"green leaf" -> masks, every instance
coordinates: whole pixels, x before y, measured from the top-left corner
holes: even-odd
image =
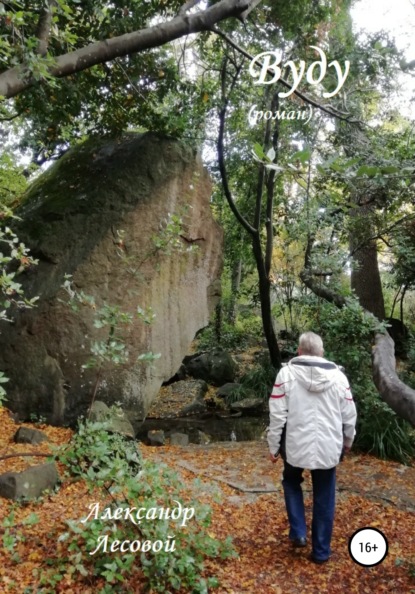
[[[307,148],[300,151],[297,151],[291,158],[291,162],[299,161],[303,164],[304,164],[310,160],[311,154],[311,148]]]
[[[357,170],[356,175],[356,176],[360,177],[365,175],[369,177],[373,177],[380,172],[379,167],[373,166],[363,165]]]
[[[399,173],[399,168],[395,166],[383,166],[385,167],[381,167],[381,173],[386,174],[392,174]]]
[[[266,156],[262,146],[258,143],[255,143],[253,147],[253,152],[255,157],[262,161],[266,159]]]

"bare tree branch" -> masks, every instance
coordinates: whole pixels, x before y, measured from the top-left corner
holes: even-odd
[[[249,15],[254,9],[262,0],[253,0],[250,4],[250,5],[251,6],[241,13],[240,17],[243,21],[246,20]]]
[[[219,113],[219,131],[217,143],[218,161],[225,197],[234,215],[241,225],[252,235],[258,235],[258,229],[252,226],[241,213],[237,207],[230,188],[229,184],[224,155],[224,143],[225,125],[228,102],[228,95],[226,87],[226,72],[227,59],[225,58],[223,62],[221,73],[221,89],[223,105]],[[240,71],[240,69],[237,69],[231,84],[231,90],[233,89]]]
[[[335,305],[340,309],[347,305],[347,300],[343,296],[338,294],[327,287],[322,281],[319,274],[320,281],[316,280],[311,269],[311,257],[314,240],[314,236],[310,233],[307,243],[304,260],[304,268],[300,274],[300,278],[305,285],[316,295]]]
[[[32,453],[19,453],[11,454],[0,456],[0,461],[1,461],[17,457],[53,457],[53,455],[49,453],[49,454],[34,452]]]
[[[0,117],[0,121],[2,122],[7,121],[11,121],[19,117],[23,112],[21,111],[6,117]]]
[[[83,48],[57,57],[54,66],[49,69],[49,75],[53,77],[65,77],[84,70],[98,64],[131,54],[138,53],[152,48],[158,47],[188,34],[211,30],[216,23],[222,20],[240,16],[245,10],[249,9],[254,0],[222,0],[203,11],[188,15],[180,15],[167,22],[161,23],[144,29],[90,44]],[[13,97],[39,82],[33,78],[25,65],[21,64],[0,74],[0,96],[7,98]]]
[[[310,105],[337,119],[351,123],[356,123],[365,124],[359,120],[353,119],[351,115],[345,112],[341,112],[332,107],[322,105],[313,99],[307,96],[303,93],[295,89],[294,94]],[[210,29],[222,38],[230,45],[240,53],[251,61],[254,59],[254,56],[241,47],[226,34],[216,27],[214,26]],[[292,84],[280,77],[278,81],[279,82],[288,89],[292,89]]]

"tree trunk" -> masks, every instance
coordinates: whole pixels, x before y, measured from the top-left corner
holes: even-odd
[[[222,335],[222,300],[220,300],[217,304],[215,308],[215,317],[214,321],[215,337],[218,345],[222,344],[221,343]]]
[[[372,352],[373,364],[373,379],[381,397],[400,417],[407,420],[411,425],[415,427],[415,391],[403,383],[397,375],[395,366],[394,347],[394,343],[391,337],[387,334],[376,334],[375,345]]]
[[[351,278],[351,286],[359,300],[361,306],[368,311],[372,313],[380,320],[385,319],[385,309],[381,282],[378,263],[377,241],[368,238],[373,235],[373,226],[371,222],[372,205],[357,206],[350,214],[355,217],[356,222],[350,234],[350,252],[353,256],[353,260]]]
[[[375,338],[375,345],[372,352],[372,366],[374,382],[378,390],[379,394],[386,404],[402,418],[408,421],[415,427],[415,391],[406,385],[398,378],[395,367],[394,347],[394,343],[391,337],[387,333],[383,334],[377,334]],[[321,285],[314,279],[309,269],[305,267],[300,276],[305,285],[317,295],[340,308],[347,307],[347,301],[344,297]],[[306,254],[306,265],[308,264],[311,248],[311,242],[308,243]]]
[[[281,356],[276,337],[272,321],[271,302],[271,283],[269,278],[266,273],[264,260],[259,235],[252,237],[253,251],[257,268],[259,280],[259,293],[261,308],[261,312],[264,334],[266,339],[272,366],[278,370],[281,366]]]
[[[236,318],[236,306],[240,288],[242,269],[242,260],[238,258],[233,264],[231,274],[231,295],[228,313],[228,323],[235,326]]]

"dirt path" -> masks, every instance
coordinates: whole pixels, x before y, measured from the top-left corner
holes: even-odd
[[[323,566],[317,566],[307,560],[310,549],[292,549],[288,540],[288,529],[280,479],[282,468],[281,460],[275,465],[269,463],[267,445],[263,442],[243,442],[239,443],[217,443],[204,446],[175,447],[167,446],[149,454],[188,474],[186,478],[197,477],[202,481],[196,488],[200,497],[210,496],[216,489],[222,492],[222,503],[214,505],[213,531],[216,536],[232,535],[240,559],[211,564],[210,568],[220,579],[221,585],[217,594],[334,594],[338,593],[359,594],[388,592],[392,594],[415,594],[415,469],[391,462],[382,461],[367,455],[351,454],[338,468],[338,488],[335,527],[332,540],[333,556],[329,563]],[[349,539],[356,530],[370,526],[381,530],[388,540],[389,552],[383,563],[373,567],[363,567],[353,562],[348,551]],[[307,476],[304,484],[307,519],[311,523],[311,479]]]
[[[195,474],[226,484],[234,489],[236,493],[245,495],[247,500],[254,500],[250,496],[268,493],[281,494],[281,480],[282,464],[280,460],[274,467],[268,459],[268,450],[265,442],[223,442],[206,445],[193,445],[182,447],[167,446],[157,450],[158,457],[166,463],[179,466]],[[386,462],[371,456],[351,454],[338,466],[337,475],[338,492],[354,494],[380,501],[409,512],[415,512],[415,468],[392,462]],[[310,481],[306,479],[305,491],[310,492]]]

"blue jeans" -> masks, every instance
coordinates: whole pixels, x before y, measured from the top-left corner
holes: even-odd
[[[327,560],[331,553],[330,545],[334,520],[335,502],[336,467],[328,469],[311,470],[313,490],[312,544],[313,557],[319,560]],[[306,526],[303,493],[301,485],[303,481],[303,469],[291,466],[288,462],[284,461],[283,482],[284,496],[290,527],[289,538],[294,539],[306,537]]]

